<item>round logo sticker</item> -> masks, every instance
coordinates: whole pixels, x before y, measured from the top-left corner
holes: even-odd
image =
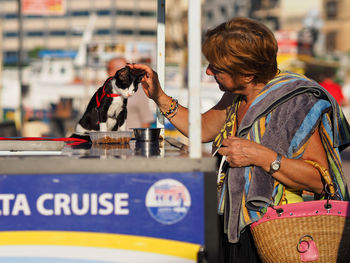
[[[151,216],[157,221],[164,224],[173,224],[183,219],[187,213],[191,205],[191,198],[188,189],[180,182],[176,180],[172,179],[162,179],[153,184],[148,191],[146,195],[146,199],[145,204]]]

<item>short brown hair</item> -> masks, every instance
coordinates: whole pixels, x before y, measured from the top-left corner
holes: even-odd
[[[272,31],[260,22],[247,18],[233,18],[232,20],[223,23],[213,29],[207,31],[205,41],[202,47],[202,52],[209,62],[216,68],[229,73],[234,79],[238,75],[246,76],[247,75],[254,75],[254,83],[266,83],[276,75],[277,71],[277,55],[278,47],[277,42]]]

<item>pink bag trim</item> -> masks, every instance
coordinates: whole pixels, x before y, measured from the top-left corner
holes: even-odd
[[[327,200],[319,200],[317,201],[309,201],[305,202],[282,205],[272,207],[268,207],[267,211],[262,218],[255,222],[251,224],[251,229],[258,225],[267,221],[277,219],[288,218],[303,217],[325,215],[340,216],[350,218],[350,202],[346,201],[336,200],[329,200],[329,203],[332,207],[326,210]],[[282,209],[283,211],[279,210]]]

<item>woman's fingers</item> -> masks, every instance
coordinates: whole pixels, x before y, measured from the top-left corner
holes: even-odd
[[[240,138],[233,136],[231,136],[223,140],[219,151],[220,155],[222,153],[226,153],[221,155],[227,155],[227,154],[231,149],[233,147],[238,143],[238,140],[242,140]]]
[[[152,68],[147,65],[141,64],[136,64],[132,63],[134,64],[127,64],[127,66],[138,74],[143,73],[144,75],[141,80],[141,83],[144,91],[147,96],[152,99],[157,103],[157,99],[159,98],[162,93],[162,89],[161,89],[158,77],[158,75]]]
[[[128,67],[134,71],[134,72],[138,74],[141,73],[152,74],[154,72],[152,68],[148,66],[143,64],[141,64],[131,63],[133,64],[127,63],[127,67]]]
[[[157,78],[157,73],[150,67],[146,65],[142,64],[136,64],[132,63],[134,64],[127,64],[127,66],[137,74],[139,74],[143,73],[144,75],[141,81],[148,81],[154,79],[152,78]]]
[[[255,144],[248,140],[232,136],[227,138],[222,141],[222,145],[219,150],[218,153],[222,155],[222,156],[226,156],[227,161],[231,167],[239,167],[246,166],[252,164],[253,158],[252,160],[252,155],[251,153],[256,146]]]

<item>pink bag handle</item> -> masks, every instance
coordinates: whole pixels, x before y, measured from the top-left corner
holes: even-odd
[[[326,187],[325,185],[326,191],[328,186],[330,196],[333,197],[334,197],[336,191],[330,175],[328,169],[322,166],[318,163],[314,161],[308,160],[304,160],[305,162],[310,164],[318,170],[322,176],[322,177],[326,183]]]

